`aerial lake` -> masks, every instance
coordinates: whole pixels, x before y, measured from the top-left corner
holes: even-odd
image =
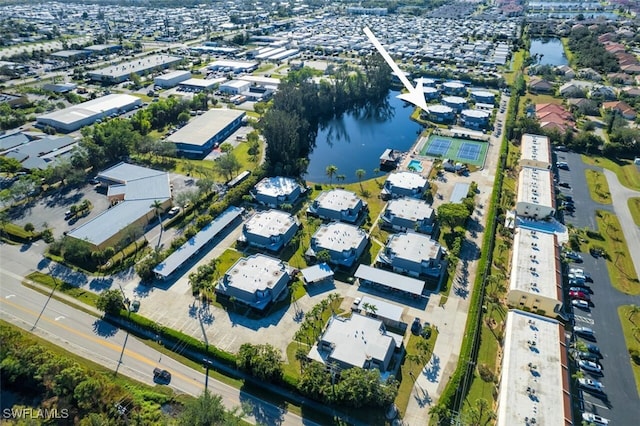
[[[551,66],[568,65],[568,60],[564,53],[564,48],[561,41],[556,38],[548,38],[544,39],[532,39],[531,42],[530,52],[531,56],[541,53],[542,57],[538,63],[541,65],[553,65]]]
[[[357,182],[356,170],[362,169],[366,170],[365,180],[374,177],[374,169],[379,167],[379,157],[387,147],[407,152],[416,140],[423,127],[409,118],[415,108],[406,106],[404,101],[396,98],[399,92],[392,90],[383,105],[362,107],[359,111],[346,113],[339,117],[320,125],[316,139],[316,145],[309,157],[310,162],[304,179],[317,183],[328,183],[329,179],[325,172],[328,165],[335,165],[338,169],[332,181],[337,183],[336,176],[345,175],[344,183]]]

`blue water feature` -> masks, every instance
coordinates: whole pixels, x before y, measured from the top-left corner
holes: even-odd
[[[316,145],[309,157],[309,164],[305,178],[309,182],[326,183],[330,181],[325,171],[328,165],[335,165],[338,169],[333,179],[333,183],[348,183],[357,182],[356,170],[364,169],[366,173],[364,179],[375,177],[374,170],[379,167],[379,157],[387,147],[402,151],[408,151],[417,139],[423,127],[410,119],[413,107],[406,106],[405,102],[395,97],[400,93],[392,90],[382,105],[364,107],[357,111],[347,113],[320,126],[316,140]],[[338,182],[335,178],[339,175],[345,175],[345,180]]]
[[[541,60],[537,63],[541,65],[553,65],[551,66],[568,65],[568,60],[564,53],[564,48],[561,41],[556,38],[550,38],[546,39],[532,39],[531,42],[530,52],[531,56],[537,54],[542,56]]]
[[[422,172],[423,170],[423,168],[421,162],[418,160],[412,160],[408,163],[407,168],[409,170],[413,170],[417,172]]]

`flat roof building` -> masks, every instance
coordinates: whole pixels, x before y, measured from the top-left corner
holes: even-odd
[[[450,108],[457,113],[460,113],[467,105],[467,101],[465,98],[457,96],[447,96],[442,98],[442,104]]]
[[[452,122],[455,118],[455,114],[454,109],[450,107],[445,105],[428,105],[426,113],[430,120],[435,122],[442,123]]]
[[[123,113],[142,105],[142,100],[135,96],[124,94],[111,94],[105,96],[45,114],[36,117],[37,123],[43,126],[51,126],[58,130],[66,132],[74,131],[91,124],[102,118]]]
[[[401,233],[390,236],[384,249],[379,252],[376,263],[394,271],[414,277],[428,276],[431,277],[440,277],[444,271],[443,250],[439,243],[427,235],[414,233]]]
[[[234,297],[239,302],[258,310],[263,311],[285,291],[290,280],[289,270],[281,260],[260,254],[250,256],[239,259],[225,274],[216,287],[216,293],[228,297]]]
[[[103,250],[107,247],[114,246],[123,238],[122,231],[128,227],[138,225],[143,227],[156,217],[156,209],[152,206],[156,200],[161,202],[160,210],[166,210],[171,204],[171,193],[168,173],[126,163],[120,163],[98,174],[98,180],[109,185],[107,194],[109,199],[116,204],[91,220],[72,230],[67,234],[69,237],[89,243],[93,249]]]
[[[2,155],[20,161],[22,167],[29,170],[36,169],[45,169],[63,157],[70,157],[71,152],[76,145],[76,140],[68,136],[55,136],[45,135],[41,138],[30,140],[23,134],[17,134],[23,136],[12,136],[6,138],[7,143],[13,140],[22,142],[12,146],[10,150],[2,152]]]
[[[348,318],[344,318],[335,316],[330,318],[325,330],[318,340],[317,351],[321,357],[321,361],[327,363],[336,362],[340,368],[345,369],[355,367],[370,369],[376,368],[383,372],[387,371],[396,348],[400,348],[402,344],[402,337],[388,332],[381,320],[355,314]]]
[[[295,204],[301,196],[303,191],[301,186],[295,179],[279,176],[277,177],[268,177],[264,178],[254,186],[252,193],[253,197],[261,204],[274,208],[280,207],[284,204]]]
[[[339,221],[350,223],[354,223],[358,221],[366,210],[367,205],[354,192],[341,189],[333,189],[328,191],[323,191],[310,205],[307,211],[308,213],[319,217],[326,220]]]
[[[201,157],[206,155],[216,146],[220,144],[238,128],[242,125],[242,121],[246,114],[244,111],[228,109],[220,109],[216,108],[208,111],[190,121],[188,124],[166,138],[166,140],[175,144],[178,151],[188,156]]]
[[[490,113],[491,112],[477,109],[463,109],[460,113],[461,123],[466,127],[477,130],[486,128],[489,124]]]
[[[363,296],[358,307],[359,312],[369,312],[382,321],[387,326],[398,328],[403,327],[402,316],[404,309],[403,307],[392,303],[368,296]]]
[[[108,83],[117,83],[125,81],[129,79],[131,74],[136,74],[141,75],[156,68],[161,69],[165,69],[182,61],[183,57],[168,55],[154,55],[135,59],[126,63],[117,64],[96,70],[88,71],[87,74],[91,80]]]
[[[495,100],[495,95],[493,92],[485,91],[472,91],[470,95],[471,99],[477,103],[494,104]]]
[[[383,227],[397,231],[402,231],[415,230],[423,233],[430,234],[433,230],[435,218],[435,212],[426,201],[408,197],[394,199],[390,200],[380,218]]]
[[[363,230],[356,226],[339,222],[332,222],[332,223],[321,225],[312,237],[310,242],[310,246],[306,254],[310,257],[317,257],[318,253],[326,249],[330,256],[330,263],[339,266],[343,266],[348,268],[352,267],[367,247],[368,241],[368,236]]]
[[[278,210],[259,211],[251,217],[243,226],[243,234],[241,239],[251,246],[274,252],[280,251],[285,245],[289,243],[298,230],[300,225],[298,219],[289,213]]]
[[[573,425],[569,365],[564,325],[554,320],[518,310],[510,310],[507,314],[504,336],[503,354],[497,412],[497,426],[528,425],[559,425],[568,426]]]
[[[258,76],[248,75],[240,76],[239,75],[238,79],[252,83],[253,85],[260,86],[277,89],[281,83],[280,79],[269,77]]]
[[[542,169],[550,169],[552,164],[552,159],[551,155],[550,142],[547,136],[528,134],[522,134],[520,150],[521,151],[520,162],[519,162],[522,167],[528,167]]]
[[[509,286],[507,298],[508,304],[515,308],[526,308],[536,311],[544,312],[545,315],[553,317],[561,310],[563,298],[562,291],[561,260],[556,235],[523,228],[516,228],[513,243],[513,248]]]
[[[211,91],[216,87],[222,82],[227,81],[224,78],[216,79],[189,78],[189,79],[182,81],[178,85],[179,87],[185,89],[189,89],[196,92],[207,91],[207,90]]]
[[[518,215],[538,219],[542,219],[551,216],[555,213],[555,198],[553,177],[551,171],[546,169],[540,169],[527,167],[523,167],[520,172],[518,182],[518,189],[516,203],[516,211]]]
[[[220,84],[219,89],[221,92],[236,95],[246,91],[251,87],[251,83],[243,80],[232,80],[224,83]]]
[[[359,281],[361,285],[365,285],[380,288],[386,291],[400,292],[415,298],[421,297],[425,285],[425,281],[423,281],[381,269],[362,264],[360,264],[354,275]]]
[[[169,88],[177,86],[181,82],[182,82],[191,78],[191,72],[183,70],[179,70],[163,74],[154,78],[154,84],[162,88]]]
[[[417,198],[418,199],[422,198],[425,191],[429,188],[427,180],[423,177],[420,174],[406,171],[396,172],[390,174],[385,181],[381,194],[383,199],[387,199],[405,197]]]
[[[209,64],[207,68],[212,71],[231,71],[235,73],[245,72],[247,73],[252,72],[258,68],[259,63],[255,61],[243,61],[220,59],[222,60],[217,60]]]

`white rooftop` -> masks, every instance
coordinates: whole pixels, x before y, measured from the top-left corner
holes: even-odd
[[[134,96],[126,94],[112,94],[67,107],[67,108],[38,116],[40,118],[52,119],[62,123],[69,124],[85,118],[94,116],[103,112],[127,107],[136,103],[142,104],[141,99]]]
[[[217,60],[209,64],[209,67],[225,68],[228,67],[234,69],[246,69],[253,68],[258,66],[258,62],[252,61],[243,61],[220,59],[222,60]]]
[[[191,76],[191,72],[190,71],[182,70],[177,70],[164,74],[160,75],[154,78],[154,80],[159,81],[168,81],[177,77]]]
[[[208,111],[192,120],[186,125],[171,135],[167,137],[167,140],[174,143],[185,143],[193,145],[203,146],[214,136],[235,120],[245,114],[244,111],[228,109],[219,109],[215,108]]]
[[[411,262],[418,263],[439,258],[441,247],[439,243],[427,235],[415,233],[401,233],[391,235],[388,240],[386,248],[392,252],[394,258],[403,259]]]
[[[367,237],[366,233],[358,227],[340,222],[332,222],[332,223],[321,225],[313,236],[312,241],[314,241],[317,248],[322,249],[332,250],[336,252],[343,252],[358,248]]]
[[[165,66],[182,60],[182,58],[178,56],[166,55],[154,55],[136,59],[129,62],[110,66],[97,70],[89,71],[89,74],[94,75],[100,75],[110,77],[115,77],[127,75],[140,72],[145,70],[154,68],[160,66]]]
[[[256,254],[249,257],[241,258],[226,272],[225,277],[227,281],[227,286],[231,286],[245,291],[251,293],[269,288],[273,288],[284,275],[288,273],[286,266],[281,260],[260,254]]]
[[[361,315],[355,314],[348,318],[332,317],[325,331],[320,340],[332,343],[334,347],[330,357],[353,366],[364,367],[368,358],[379,360],[384,360],[390,347],[397,345],[391,334],[380,331],[383,327],[382,321]]]
[[[371,311],[378,317],[381,318],[385,318],[393,321],[400,322],[402,318],[402,314],[404,309],[403,307],[392,303],[368,296],[363,296],[359,306],[361,310],[364,310],[363,305],[364,307],[366,303],[376,308],[375,312]]]
[[[465,116],[479,118],[487,118],[491,115],[489,111],[480,110],[476,109],[465,109],[461,111],[461,114]]]
[[[527,167],[522,167],[518,180],[517,203],[523,202],[548,207],[553,209],[555,205],[553,185],[553,178],[550,170]]]
[[[290,214],[279,210],[269,210],[267,211],[260,211],[253,215],[244,225],[244,230],[248,233],[268,238],[286,234],[292,227],[297,225],[297,219]]]
[[[560,259],[557,243],[557,238],[554,234],[531,230],[524,228],[516,228],[514,238],[509,290],[520,290],[562,302],[562,283]]]
[[[281,83],[280,79],[269,77],[246,75],[244,76],[239,76],[238,79],[246,81],[251,82],[258,85],[273,86],[277,86]]]
[[[467,100],[465,98],[457,96],[447,96],[442,98],[442,101],[447,103],[454,104],[459,104],[461,105],[466,104]]]
[[[431,113],[435,113],[448,114],[453,112],[453,110],[451,107],[444,105],[438,104],[436,105],[431,105],[427,106],[427,111]]]
[[[433,210],[429,204],[425,201],[407,197],[390,200],[385,209],[396,217],[414,221],[420,221],[432,217],[433,213]]]
[[[277,177],[267,177],[263,179],[254,186],[256,193],[271,197],[286,196],[291,194],[300,186],[294,179],[286,177],[279,176]]]
[[[396,188],[401,188],[409,190],[425,188],[427,183],[426,179],[421,176],[420,174],[406,171],[391,173],[387,178],[387,182],[391,185]]]
[[[498,401],[497,426],[504,426],[532,424],[534,418],[536,425],[562,425],[571,424],[571,400],[568,387],[569,377],[564,327],[555,320],[517,310],[510,310],[507,314],[499,399]]]
[[[187,86],[196,87],[204,89],[211,88],[221,81],[214,79],[208,79],[190,78],[179,83],[180,86]]]
[[[545,136],[529,134],[523,134],[521,140],[521,160],[526,160],[544,163],[543,169],[551,166],[551,154],[549,138]]]
[[[354,192],[341,189],[333,189],[328,191],[323,191],[315,200],[320,208],[338,212],[356,208],[361,201]]]

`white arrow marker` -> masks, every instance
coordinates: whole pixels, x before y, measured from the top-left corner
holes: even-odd
[[[55,316],[55,321],[59,321],[65,318],[64,316],[57,316],[56,318]]]
[[[399,79],[408,91],[408,93],[404,93],[397,96],[397,97],[410,103],[426,111],[427,106],[423,91],[422,80],[418,80],[415,88],[413,86],[399,67],[380,43],[368,27],[363,28],[364,32],[375,47],[391,68],[394,73]]]
[[[5,299],[9,299],[15,297],[15,294],[12,294],[5,296]]]

